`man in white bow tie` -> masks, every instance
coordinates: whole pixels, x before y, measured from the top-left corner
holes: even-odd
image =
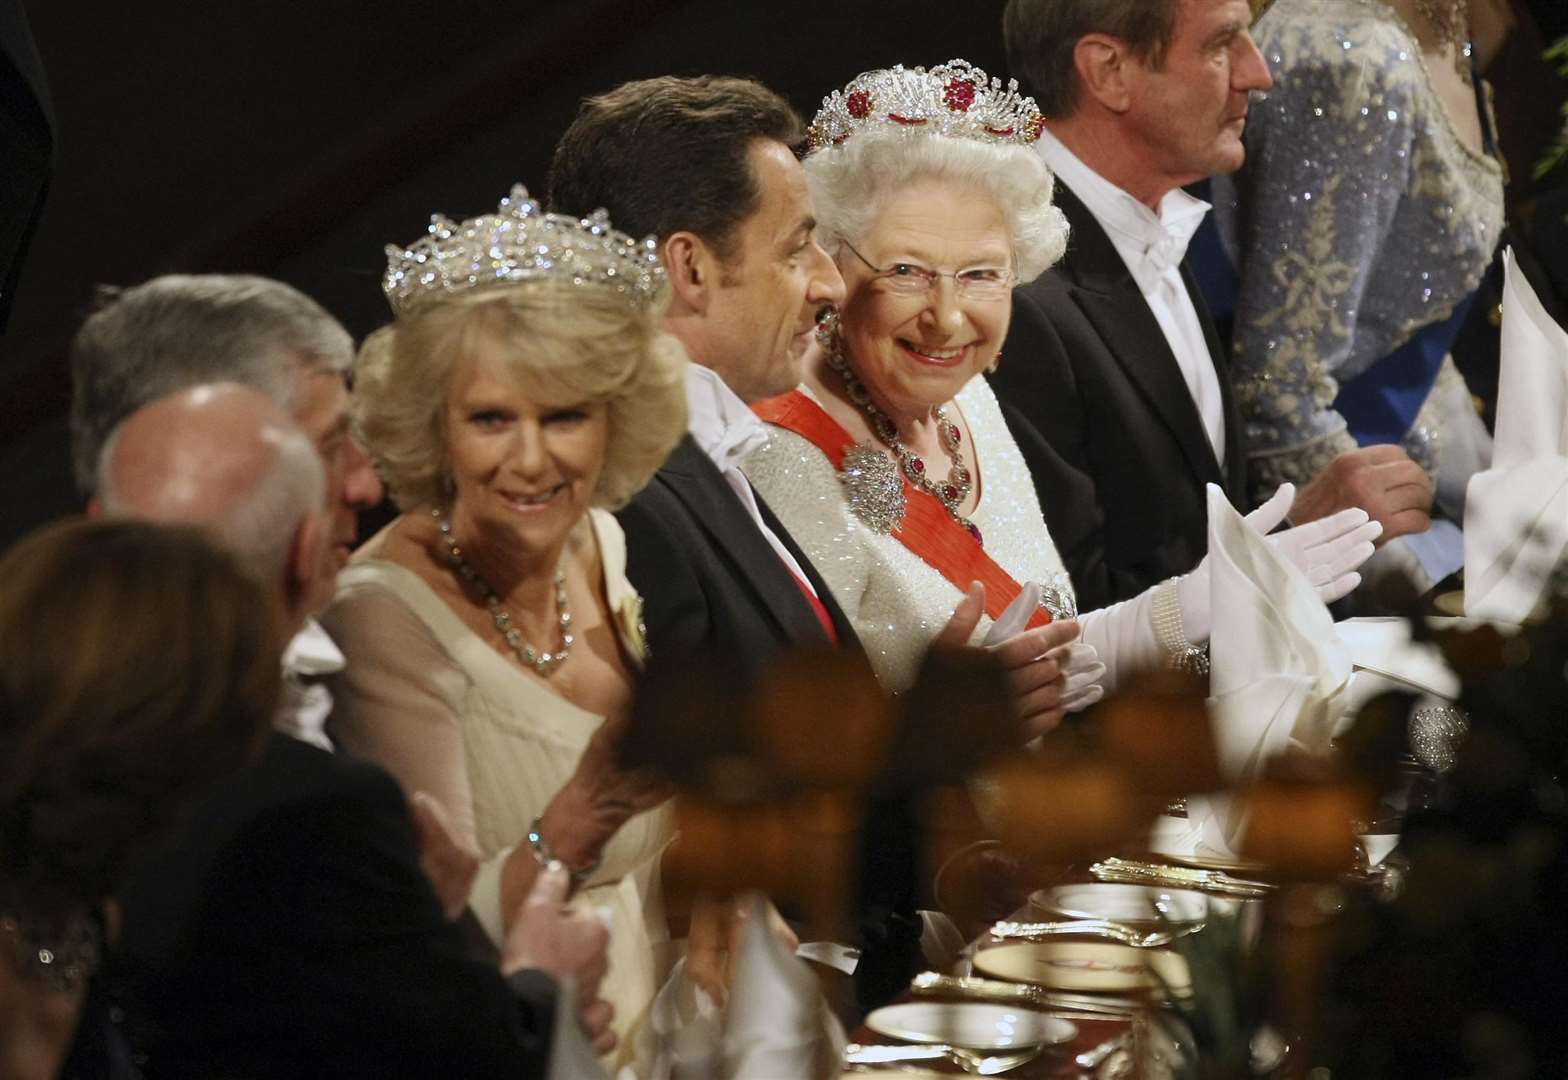
[[[998,370],[989,377],[1034,476],[1047,522],[1086,610],[1132,596],[1197,564],[1207,548],[1206,483],[1215,483],[1244,511],[1245,447],[1223,350],[1183,255],[1209,207],[1181,186],[1241,167],[1248,93],[1271,86],[1267,65],[1248,33],[1251,12],[1245,0],[1010,0],[1003,18],[1010,66],[1032,89],[1047,120],[1039,151],[1058,179],[1056,198],[1073,230],[1064,261],[1015,295],[1013,318]],[[1297,525],[1357,505],[1383,524],[1382,541],[1428,528],[1432,489],[1425,473],[1396,446],[1378,446],[1343,454],[1298,492],[1289,517]]]

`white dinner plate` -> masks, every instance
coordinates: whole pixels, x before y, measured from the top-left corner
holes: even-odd
[[[1104,919],[1121,922],[1154,923],[1164,922],[1189,923],[1202,921],[1208,913],[1208,898],[1200,892],[1166,887],[1116,883],[1082,883],[1057,886],[1037,891],[1030,896],[1030,904],[1049,914],[1078,918]]]
[[[870,1013],[865,1020],[866,1027],[881,1034],[916,1043],[940,1043],[980,1050],[996,1050],[1062,1043],[1073,1039],[1078,1030],[1070,1022],[1021,1007],[984,1003],[911,1002],[883,1007]]]
[[[976,971],[1001,978],[1067,990],[1118,992],[1161,989],[1167,985],[1174,994],[1190,992],[1191,978],[1185,959],[1165,949],[1139,949],[1124,945],[1061,941],[1004,945],[979,950],[973,960]]]
[[[1235,856],[1179,851],[1155,851],[1162,858],[1191,868],[1214,870],[1242,875],[1267,874],[1268,864],[1256,860]]]

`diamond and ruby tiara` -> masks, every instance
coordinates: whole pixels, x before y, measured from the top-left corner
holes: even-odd
[[[1006,85],[960,58],[931,68],[896,66],[864,73],[826,98],[807,132],[809,152],[840,144],[856,132],[874,126],[980,140],[984,142],[1027,145],[1039,139],[1045,121],[1032,98],[1019,94],[1017,80],[1009,80]]]
[[[456,223],[441,215],[433,215],[426,235],[404,248],[387,245],[388,266],[382,287],[396,316],[432,296],[525,281],[551,280],[613,288],[639,306],[651,305],[662,292],[665,275],[653,236],[640,241],[612,227],[603,209],[581,219],[543,211],[522,185],[514,185],[509,196],[501,200],[497,212]]]

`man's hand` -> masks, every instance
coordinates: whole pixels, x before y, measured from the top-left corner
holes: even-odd
[[[415,792],[408,802],[416,833],[420,863],[449,919],[457,919],[467,906],[470,889],[480,863],[479,853],[458,836],[440,802],[425,792]]]
[[[693,901],[687,942],[686,975],[716,1004],[722,1006],[727,1000],[747,923],[754,915],[757,893],[743,893],[732,897],[718,898],[708,894],[698,894]],[[799,943],[798,938],[771,902],[764,898],[764,915],[769,930],[786,952],[793,954]]]
[[[1032,739],[1055,729],[1065,715],[1070,651],[1080,632],[1077,620],[1058,620],[1032,630],[1028,630],[989,648],[1004,666],[1015,714],[1023,725],[1025,739]]]
[[[1290,522],[1300,525],[1323,518],[1348,508],[1359,507],[1383,527],[1378,545],[1400,536],[1424,532],[1431,526],[1430,511],[1435,491],[1425,471],[1398,446],[1387,444],[1364,447],[1343,453],[1298,491],[1289,513]]]
[[[607,948],[609,933],[604,924],[594,914],[572,910],[565,905],[570,883],[566,869],[557,862],[539,872],[530,894],[507,935],[502,954],[502,970],[505,975],[527,967],[541,970],[559,979],[570,977],[577,986],[580,1017],[597,1053],[603,1054],[614,1047],[615,1035],[608,1029],[614,1009],[597,995],[608,965]]]
[[[1069,646],[1078,638],[1079,629],[1076,620],[1061,620],[1016,635],[998,644],[986,647],[1000,660],[1005,671],[1015,713],[1023,725],[1026,740],[1053,730],[1063,718],[1069,663],[1073,656]],[[974,582],[933,644],[949,648],[966,646],[983,613],[985,592],[983,585]]]

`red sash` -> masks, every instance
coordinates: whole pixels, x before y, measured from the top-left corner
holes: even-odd
[[[937,498],[911,484],[907,478],[902,478],[906,510],[900,526],[890,534],[962,592],[978,579],[985,587],[985,611],[993,619],[997,619],[1023,588],[983,550],[972,534],[957,522]],[[819,448],[835,468],[841,470],[846,453],[855,447],[855,439],[818,404],[797,390],[753,405],[753,411],[764,420],[802,436]],[[1052,617],[1042,608],[1037,608],[1026,625],[1031,628],[1048,624]]]

